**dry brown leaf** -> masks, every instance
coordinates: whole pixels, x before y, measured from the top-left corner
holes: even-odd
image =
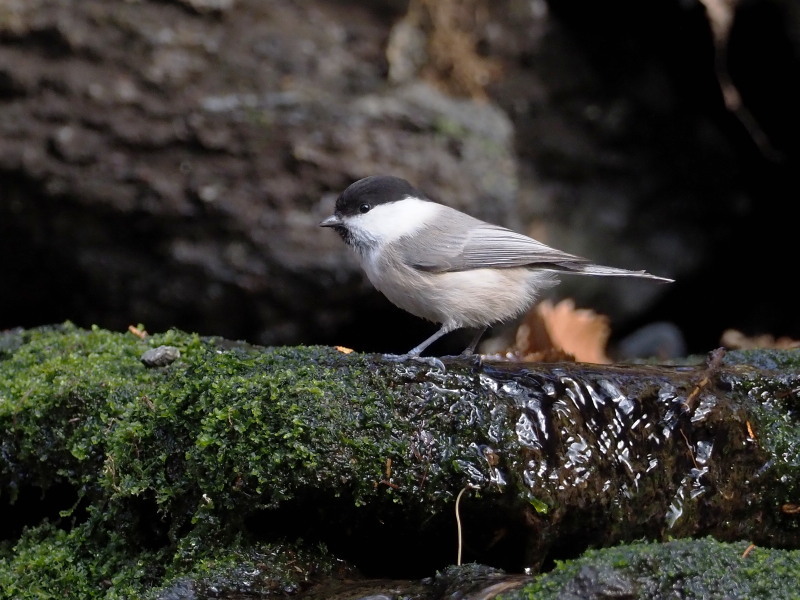
[[[572,299],[566,299],[554,304],[546,299],[527,314],[517,331],[514,353],[520,355],[525,360],[538,360],[544,362],[550,362],[554,360],[574,360],[602,364],[607,364],[611,362],[605,351],[610,335],[610,328],[608,318],[588,309],[577,309]]]
[[[755,336],[747,336],[740,331],[733,329],[729,329],[723,332],[721,339],[721,345],[729,349],[739,350],[748,349],[785,349],[800,348],[800,341],[784,336],[776,339],[774,336],[767,334]]]
[[[133,325],[128,325],[128,331],[141,339],[145,339],[148,335],[147,331]]]

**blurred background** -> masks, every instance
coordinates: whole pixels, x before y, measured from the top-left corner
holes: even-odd
[[[172,327],[263,344],[342,344],[359,350],[405,352],[437,328],[402,312],[372,289],[338,235],[316,227],[344,188],[358,178],[381,172],[405,177],[430,197],[598,262],[675,278],[669,286],[641,280],[568,277],[550,295],[609,317],[612,349],[654,324],[679,335],[675,353],[704,353],[718,346],[724,331],[800,339],[795,297],[800,101],[800,6],[797,0],[406,0],[170,0],[0,0],[0,330],[70,321],[118,330],[142,323],[151,333]],[[439,353],[462,350],[465,339],[454,333],[431,349]]]

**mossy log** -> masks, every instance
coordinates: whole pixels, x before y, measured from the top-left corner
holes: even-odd
[[[710,536],[723,541],[743,540],[775,548],[800,548],[800,481],[796,415],[800,392],[800,351],[717,354],[700,366],[483,363],[449,360],[445,372],[414,362],[400,364],[325,347],[264,348],[173,331],[145,337],[66,325],[0,334],[0,502],[8,518],[2,527],[0,582],[10,582],[9,565],[21,572],[12,548],[31,548],[53,536],[72,552],[71,565],[90,555],[93,567],[80,571],[90,589],[115,576],[115,585],[156,586],[187,573],[220,548],[296,540],[319,543],[369,575],[416,577],[456,562],[456,556],[518,572],[576,556],[586,549],[628,541]],[[459,495],[463,545],[457,548],[455,503]],[[48,566],[31,559],[25,572]]]

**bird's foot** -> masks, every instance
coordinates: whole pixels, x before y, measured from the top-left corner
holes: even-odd
[[[441,371],[446,372],[445,364],[439,359],[435,357],[424,357],[408,353],[400,355],[388,354],[384,354],[383,358],[388,361],[395,362],[404,362],[411,360],[424,363]]]
[[[450,355],[442,357],[446,359],[470,366],[473,368],[480,368],[483,364],[483,359],[482,355],[465,351],[457,355]]]
[[[481,354],[470,352],[465,352],[458,356],[462,360],[466,361],[474,368],[480,368],[483,364],[483,358]]]

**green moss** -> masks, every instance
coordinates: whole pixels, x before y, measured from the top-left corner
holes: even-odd
[[[179,550],[163,585],[147,593],[145,598],[168,597],[226,597],[238,594],[248,597],[263,597],[295,593],[311,580],[336,574],[354,576],[355,572],[331,555],[324,546],[311,544],[265,543],[250,544],[235,542],[226,547],[210,548],[198,559],[196,548],[187,547]],[[193,594],[185,594],[186,589],[191,589]],[[184,591],[183,596],[176,591]]]
[[[157,574],[152,572],[157,561],[153,553],[143,552],[131,555],[118,546],[120,539],[108,546],[100,547],[88,541],[89,527],[85,525],[66,531],[46,523],[26,531],[11,551],[0,554],[0,598],[20,600],[28,598],[42,600],[72,598],[104,598],[111,600],[135,597],[156,579]]]
[[[387,387],[388,378],[363,356],[342,354],[330,348],[259,348],[172,331],[146,338],[68,325],[22,332],[0,359],[0,498],[13,504],[20,489],[40,489],[43,493],[57,485],[73,489],[77,498],[61,508],[60,530],[35,523],[15,544],[12,539],[0,553],[2,577],[13,578],[23,570],[42,580],[43,596],[61,593],[51,565],[41,558],[50,552],[75,566],[74,589],[92,588],[96,597],[111,597],[102,584],[109,571],[142,582],[132,563],[170,564],[181,548],[221,547],[239,540],[243,547],[252,542],[241,537],[265,511],[279,509],[311,491],[358,506],[368,506],[373,516],[411,498],[417,510],[436,513],[453,497],[448,487],[439,485],[442,476],[457,472],[459,455],[451,453],[452,471],[431,468],[408,451],[411,427],[395,408],[395,397],[405,389]],[[178,347],[181,358],[164,368],[147,368],[139,361],[142,353],[161,344]],[[184,562],[187,569],[206,556],[200,552]],[[419,481],[427,481],[431,494],[422,494]],[[85,548],[93,560],[86,562],[78,548]],[[167,573],[153,573],[149,584]]]
[[[800,431],[800,377],[790,373],[773,377],[755,376],[748,380],[741,386],[749,400],[751,422],[749,426],[757,440],[771,458],[762,469],[758,476],[773,483],[765,491],[769,499],[769,504],[774,507],[775,518],[784,530],[800,535],[800,521],[792,514],[785,514],[782,509],[783,504],[795,505],[800,494],[800,479],[797,474],[800,464],[800,455],[797,450]]]
[[[182,545],[171,558],[163,552],[147,551],[132,554],[126,550],[126,541],[117,535],[101,546],[93,541],[89,526],[79,526],[68,532],[46,523],[35,528],[27,530],[10,553],[0,557],[0,598],[15,599],[60,600],[64,598],[103,598],[107,600],[138,598],[143,600],[160,597],[168,590],[175,590],[174,597],[183,597],[177,591],[192,589],[195,596],[204,597],[240,593],[258,597],[296,591],[311,578],[349,572],[347,567],[333,557],[321,546],[294,544],[235,543],[222,547],[209,545],[200,549],[195,541]]]
[[[403,365],[378,366],[367,355],[344,355],[328,347],[265,348],[171,331],[142,340],[133,335],[67,325],[3,334],[0,343],[0,501],[9,506],[24,492],[68,489],[63,507],[31,517],[0,546],[0,599],[61,597],[121,598],[193,577],[195,581],[233,580],[239,565],[267,564],[263,579],[293,585],[281,562],[268,560],[281,524],[295,537],[303,523],[351,530],[361,523],[424,523],[452,510],[455,495],[469,482],[480,482],[481,522],[494,515],[505,525],[508,513],[525,508],[544,522],[559,516],[558,496],[538,489],[534,498],[511,466],[524,464],[514,426],[516,402],[526,402],[525,389],[501,370],[450,367],[446,375],[431,374]],[[747,509],[793,501],[797,494],[796,455],[791,453],[798,383],[788,375],[766,380],[744,366],[724,382],[734,404],[758,400],[757,422],[773,453],[766,468],[786,477],[759,482],[779,499],[763,501],[760,486]],[[145,351],[163,345],[177,346],[181,358],[165,367],[146,368],[139,359]],[[767,459],[735,437],[745,472],[754,473]],[[592,518],[626,522],[611,504],[596,513],[580,513],[581,528]],[[641,398],[637,376],[626,371],[616,386]],[[775,529],[771,515],[748,514],[739,519]],[[725,409],[718,414],[744,420],[749,412]],[[613,565],[635,564],[634,555],[620,554]],[[544,371],[535,376],[540,384],[555,376]],[[780,522],[780,535],[797,524]],[[659,418],[656,403],[650,403],[653,418]],[[398,520],[397,503],[406,509]],[[776,428],[789,424],[785,435]],[[739,435],[748,435],[742,421]],[[586,488],[572,492],[585,497]]]
[[[724,543],[706,538],[701,540],[678,540],[665,543],[641,543],[590,551],[577,560],[559,563],[553,571],[540,576],[531,584],[519,591],[501,596],[504,600],[546,600],[550,598],[577,597],[598,597],[653,598],[756,598],[785,599],[797,597],[797,583],[800,579],[800,550],[786,551],[756,548],[743,557],[748,543]]]
[[[20,485],[31,484],[46,489],[59,479],[65,479],[77,484],[89,483],[93,476],[86,464],[101,461],[107,435],[127,412],[138,396],[138,386],[144,384],[148,377],[138,361],[139,346],[109,332],[98,330],[85,332],[66,324],[63,328],[27,331],[22,336],[22,342],[17,350],[0,362],[0,428],[4,431],[0,469],[0,492],[11,493]]]
[[[445,116],[439,116],[434,121],[434,127],[437,133],[446,137],[459,138],[463,138],[468,136],[470,132],[463,124],[456,120]]]
[[[800,369],[800,349],[781,350],[775,349],[755,349],[751,350],[742,350],[727,352],[724,358],[724,364],[731,365],[746,365],[760,369],[769,370],[796,370]]]
[[[225,349],[213,341],[173,331],[144,341],[101,330],[84,331],[67,325],[57,331],[43,330],[26,333],[25,343],[0,365],[0,420],[8,434],[3,441],[6,456],[1,483],[10,490],[13,478],[25,477],[43,489],[52,484],[53,473],[116,499],[152,490],[160,508],[182,493],[191,495],[204,512],[210,506],[233,509],[234,501],[219,497],[237,486],[259,495],[264,505],[272,505],[292,495],[292,488],[312,480],[324,484],[349,472],[356,485],[355,496],[374,495],[374,481],[380,479],[385,459],[402,450],[402,443],[391,433],[392,396],[355,356],[343,366],[340,354],[324,348],[262,350],[244,346]],[[181,359],[163,369],[145,369],[138,360],[145,349],[166,343],[181,349]],[[372,463],[365,478],[364,461]],[[375,439],[382,439],[381,448],[375,447]],[[28,467],[40,463],[41,471]],[[334,421],[345,428],[330,427]]]

